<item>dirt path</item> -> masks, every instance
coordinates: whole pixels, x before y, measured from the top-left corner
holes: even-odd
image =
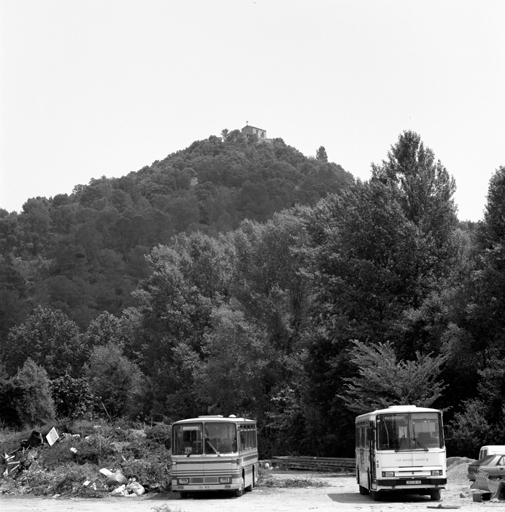
[[[186,500],[181,499],[179,493],[170,493],[137,497],[133,498],[108,496],[102,499],[14,497],[6,496],[0,497],[0,512],[64,512],[68,511],[85,512],[149,512],[153,511],[168,512],[303,512],[311,511],[324,512],[348,512],[352,511],[367,512],[430,510],[437,507],[444,508],[459,508],[461,512],[483,510],[501,512],[505,511],[505,502],[490,501],[479,503],[473,501],[466,473],[462,470],[457,475],[449,476],[448,490],[442,492],[442,502],[430,501],[427,496],[409,495],[394,495],[380,502],[373,502],[369,496],[361,496],[354,477],[331,476],[308,474],[296,474],[297,478],[317,479],[328,483],[327,487],[285,488],[259,487],[239,498],[232,497],[225,494],[202,494]],[[293,479],[293,472],[289,472],[289,477]],[[284,478],[281,474],[274,478]]]

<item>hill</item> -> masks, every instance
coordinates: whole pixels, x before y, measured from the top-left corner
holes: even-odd
[[[239,130],[223,131],[223,136],[196,141],[187,148],[120,178],[93,178],[88,185],[76,185],[71,195],[59,194],[51,198],[38,197],[27,200],[20,214],[0,210],[0,336],[5,337],[12,326],[21,323],[34,306],[41,305],[61,309],[83,329],[100,313],[106,310],[115,315],[131,304],[130,293],[149,272],[144,257],[157,244],[168,244],[176,233],[200,231],[212,236],[235,229],[245,219],[263,222],[271,218],[274,213],[297,204],[312,205],[327,194],[338,192],[353,182],[353,177],[337,164],[306,156],[280,139],[261,142],[255,137],[245,138]]]

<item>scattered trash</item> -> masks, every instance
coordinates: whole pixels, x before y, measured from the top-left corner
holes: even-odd
[[[145,493],[145,489],[142,485],[135,481],[133,481],[127,485],[126,490],[132,492],[138,496],[139,496]]]
[[[59,440],[59,435],[55,427],[53,427],[48,433],[46,436],[46,439],[47,441],[50,446],[53,446],[55,442]]]
[[[500,500],[505,500],[505,481],[494,479],[490,479],[487,473],[479,470],[476,474],[476,479],[472,485],[471,484],[471,489],[483,491],[485,492],[479,494],[487,494],[494,499]],[[480,501],[483,499],[489,499],[487,498],[475,498],[478,493],[474,493],[473,496],[474,501]]]
[[[34,430],[28,439],[21,441],[21,448],[24,449],[39,446],[45,443],[42,435],[41,433]]]
[[[118,487],[111,491],[111,495],[118,495],[128,497],[134,497],[143,495],[145,493],[145,489],[142,485],[135,481],[133,481],[126,485],[124,484]]]
[[[72,453],[77,454],[78,452],[78,451],[75,447],[71,447],[70,450]]]
[[[103,475],[107,477],[106,484],[110,487],[126,484],[128,483],[128,479],[119,471],[113,472],[105,468],[100,469],[100,471]]]

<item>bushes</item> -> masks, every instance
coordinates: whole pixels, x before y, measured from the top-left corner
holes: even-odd
[[[91,393],[87,380],[83,378],[73,378],[67,374],[53,380],[52,383],[52,392],[57,414],[59,417],[76,418],[82,417],[92,411],[95,401],[94,397]]]
[[[138,415],[142,411],[143,385],[143,376],[138,367],[124,356],[121,348],[113,343],[109,343],[105,346],[98,346],[93,349],[85,372],[91,391],[97,398],[106,411],[108,416],[114,418],[125,416],[132,418]]]
[[[51,384],[46,372],[42,367],[38,365],[31,359],[27,359],[22,367],[12,381],[21,391],[21,395],[14,404],[19,418],[22,424],[32,426],[36,424],[54,420],[55,416],[55,407],[51,392]]]

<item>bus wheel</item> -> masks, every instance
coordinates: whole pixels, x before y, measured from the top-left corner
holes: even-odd
[[[241,478],[239,484],[239,488],[235,490],[235,495],[236,497],[240,497],[243,495],[244,491],[244,480],[245,479]]]
[[[359,487],[359,491],[361,495],[368,495],[369,493],[368,489],[367,489],[364,487],[360,485]]]
[[[431,500],[436,501],[440,501],[441,497],[441,493],[440,489],[432,489],[434,490],[430,490],[430,496]]]
[[[182,491],[180,493],[181,499],[187,499],[188,497],[188,492]]]
[[[381,496],[379,492],[377,491],[370,491],[370,494],[373,501],[379,501],[381,500]]]

